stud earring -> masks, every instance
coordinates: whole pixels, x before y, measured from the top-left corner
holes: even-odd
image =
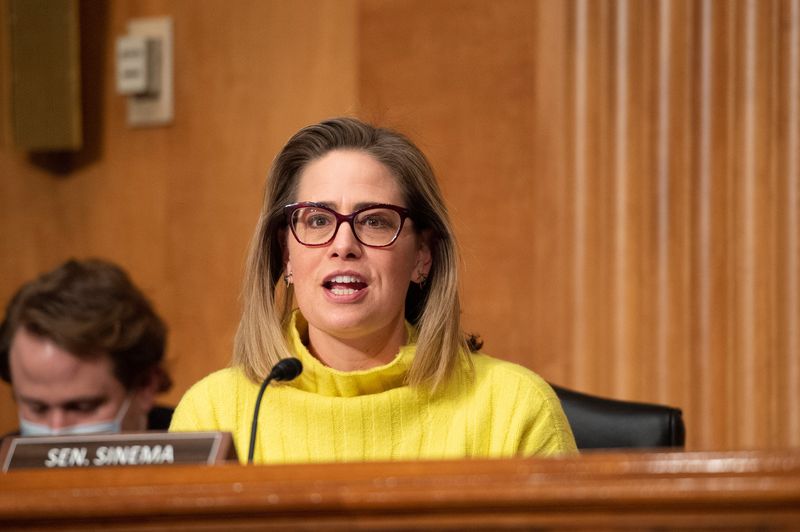
[[[284,275],[284,279],[286,287],[287,289],[292,283],[292,273],[290,272]]]
[[[425,286],[427,281],[427,275],[422,272],[419,272],[418,276],[418,280],[419,288],[423,290]]]

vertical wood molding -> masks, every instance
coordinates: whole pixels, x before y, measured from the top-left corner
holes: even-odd
[[[572,170],[574,183],[573,196],[574,205],[573,266],[573,283],[572,290],[574,319],[572,350],[571,354],[574,382],[581,386],[587,386],[590,381],[587,356],[590,348],[590,343],[587,339],[588,322],[586,301],[584,296],[587,289],[585,275],[587,257],[586,244],[587,222],[586,218],[587,192],[587,141],[588,59],[589,53],[588,44],[589,0],[576,0],[574,14],[574,70],[573,105],[574,109]]]
[[[755,392],[757,350],[754,326],[757,318],[756,269],[757,250],[756,243],[757,220],[756,145],[756,115],[758,110],[756,47],[759,14],[753,0],[746,0],[740,5],[741,31],[744,53],[740,57],[742,73],[742,95],[740,101],[742,121],[740,131],[740,169],[738,202],[739,232],[741,240],[738,247],[737,268],[740,274],[738,311],[737,322],[740,372],[739,377],[742,394],[737,397],[751,398]],[[745,437],[745,445],[754,445],[757,410],[753,400],[738,400],[738,408]]]
[[[675,354],[670,352],[671,308],[670,273],[671,262],[671,229],[670,224],[672,171],[670,158],[672,147],[670,120],[672,103],[671,82],[672,71],[671,67],[672,43],[670,38],[672,0],[658,0],[657,5],[657,29],[658,46],[656,58],[657,78],[655,82],[657,114],[656,119],[656,206],[656,252],[655,343],[656,373],[659,377],[653,384],[655,388],[655,396],[660,402],[665,400],[664,385],[671,377]]]
[[[714,405],[716,383],[719,379],[711,360],[712,344],[712,279],[712,246],[708,244],[713,238],[712,217],[713,213],[712,192],[712,107],[706,103],[711,100],[712,88],[712,33],[715,28],[712,0],[702,0],[700,7],[700,18],[699,29],[700,37],[698,79],[700,104],[695,106],[694,112],[698,114],[697,187],[696,202],[696,232],[693,239],[695,278],[695,339],[691,349],[695,363],[690,367],[693,374],[691,399],[693,404],[704,405],[703,415]],[[719,428],[719,424],[710,422],[697,425],[699,441],[711,441]]]
[[[676,404],[686,410],[690,445],[703,448],[749,447],[798,442],[799,415],[789,405],[800,402],[798,330],[798,122],[798,0],[718,2],[681,0],[593,2],[574,1],[573,6],[573,138],[574,242],[572,385],[599,393]],[[611,239],[607,245],[597,231],[606,231]],[[598,64],[612,70],[605,76]],[[612,375],[602,368],[605,359]]]
[[[787,141],[784,150],[784,156],[786,168],[783,176],[785,191],[785,238],[782,245],[786,252],[784,313],[786,370],[784,379],[780,384],[786,388],[785,402],[782,406],[800,404],[800,0],[792,0],[785,3],[783,11],[786,15],[784,42],[789,43],[783,48],[789,51],[785,54],[786,74],[786,91],[787,111],[785,124]],[[788,431],[787,445],[800,446],[800,408],[788,408]]]
[[[614,388],[622,393],[631,394],[631,376],[636,364],[630,339],[632,332],[630,325],[632,317],[633,303],[631,299],[630,280],[633,274],[630,239],[633,217],[629,207],[631,199],[631,170],[628,163],[630,146],[629,127],[630,72],[629,67],[630,40],[629,25],[629,0],[622,0],[616,5],[614,55],[615,72],[613,76],[615,97],[614,104],[614,185],[615,189],[614,250],[614,347]]]

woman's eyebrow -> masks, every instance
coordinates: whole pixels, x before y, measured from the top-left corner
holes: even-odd
[[[385,204],[385,202],[371,201],[373,202],[361,202],[356,204],[354,210],[357,210],[372,206],[381,204]]]
[[[353,212],[364,208],[374,206],[374,205],[385,204],[385,202],[375,201],[367,201],[365,202],[359,202],[354,205],[352,210]],[[317,205],[322,206],[335,211],[340,212],[336,202],[324,201],[315,201],[310,203]],[[346,214],[345,212],[340,214]]]

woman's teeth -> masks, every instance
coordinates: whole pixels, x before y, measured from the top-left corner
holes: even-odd
[[[352,294],[356,292],[356,290],[351,288],[341,288],[335,287],[331,289],[331,291],[334,295],[348,295]]]
[[[359,279],[353,276],[339,275],[332,278],[330,282],[335,283],[341,283],[345,284],[356,283],[360,281]]]
[[[330,290],[332,294],[339,296],[350,295],[360,290],[366,286],[362,279],[354,276],[346,275],[337,275],[324,284]]]

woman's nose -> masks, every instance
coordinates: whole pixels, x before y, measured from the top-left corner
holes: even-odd
[[[350,224],[345,222],[340,225],[331,245],[331,253],[333,256],[346,257],[358,257],[361,255],[362,245],[356,237]]]

